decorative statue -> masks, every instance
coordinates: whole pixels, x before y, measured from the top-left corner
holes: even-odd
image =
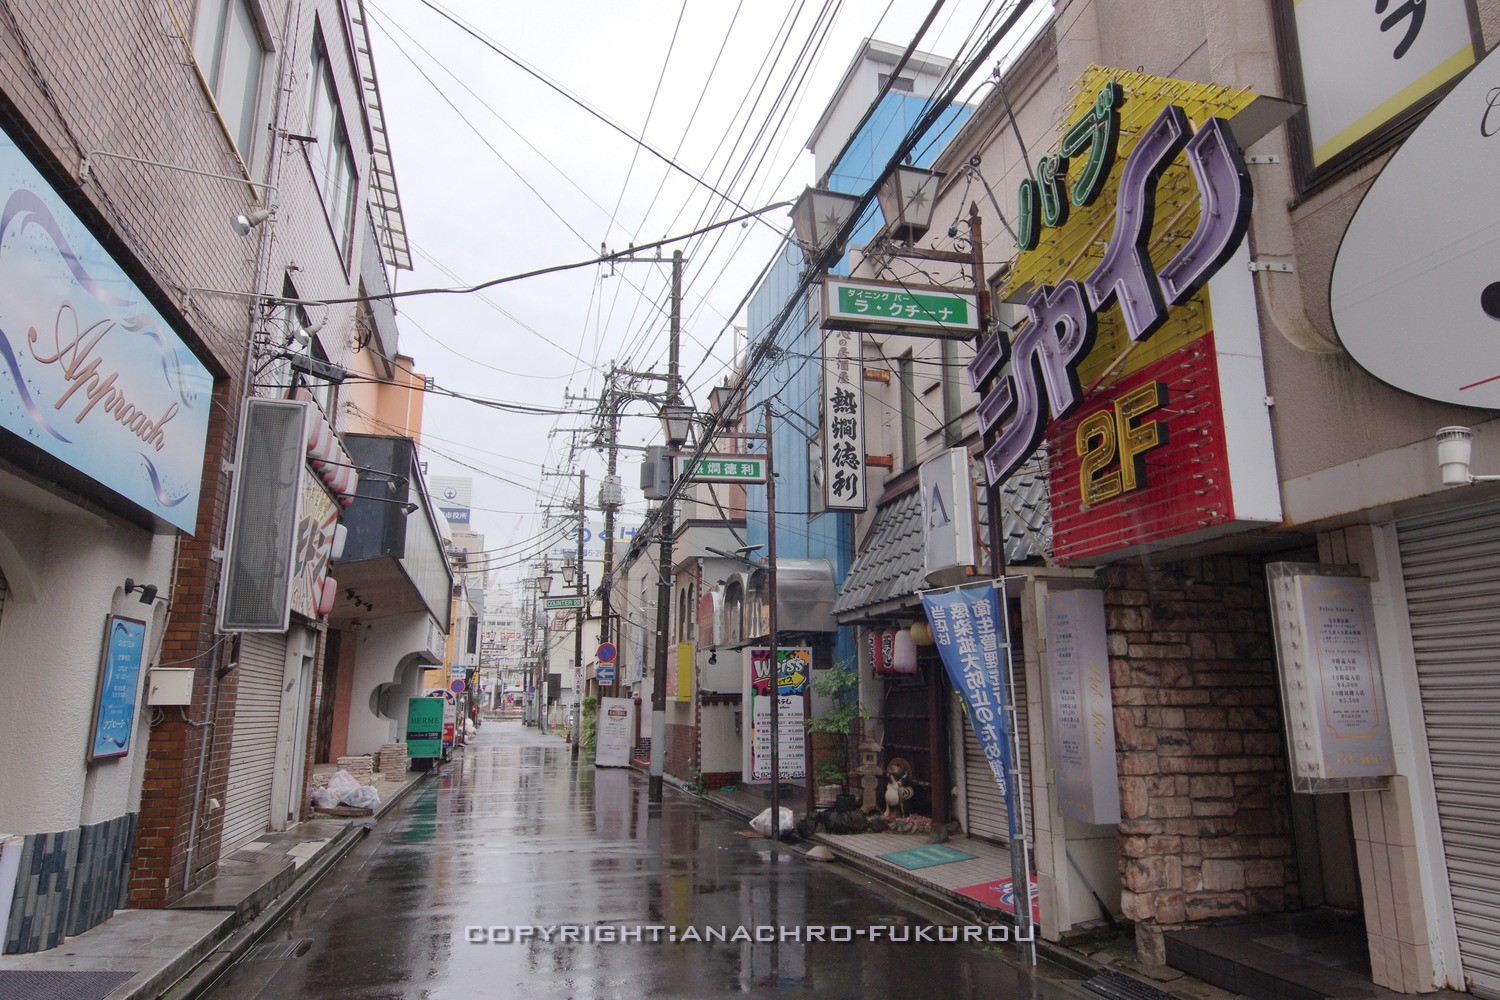
[[[891,758],[886,767],[885,772],[887,781],[884,795],[885,805],[884,818],[900,818],[906,816],[907,804],[914,794],[912,770],[910,763],[902,757]]]

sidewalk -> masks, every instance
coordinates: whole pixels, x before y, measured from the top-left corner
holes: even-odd
[[[325,871],[359,841],[389,809],[440,768],[423,772],[409,771],[403,780],[377,783],[382,803],[373,817],[350,819],[313,818],[287,831],[268,833],[222,858],[212,879],[167,909],[117,910],[109,920],[45,952],[0,956],[0,997],[65,998],[69,1000],[155,1000],[207,962],[228,964],[244,950]],[[185,989],[173,995],[189,995]]]

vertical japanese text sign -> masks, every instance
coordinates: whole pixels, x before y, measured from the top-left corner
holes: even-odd
[[[860,333],[848,331],[827,331],[823,343],[823,447],[825,506],[827,510],[862,511],[867,508],[865,474],[865,452],[863,418],[863,372]]]

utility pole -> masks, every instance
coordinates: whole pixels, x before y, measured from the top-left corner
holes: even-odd
[[[604,530],[601,587],[601,619],[599,635],[601,643],[610,641],[611,632],[612,592],[614,555],[615,515],[623,500],[617,474],[617,435],[619,419],[618,408],[619,396],[614,383],[615,372],[612,365],[601,404],[606,414],[606,477],[601,488],[600,505],[604,513]],[[611,684],[611,695],[617,696],[623,679],[616,672],[616,679]]]
[[[767,583],[769,606],[768,621],[770,664],[770,705],[771,839],[778,840],[780,836],[779,808],[780,804],[780,762],[779,749],[780,735],[779,720],[780,679],[778,649],[779,640],[778,623],[777,557],[775,501],[776,497],[776,482],[773,450],[772,403],[768,398],[764,404],[766,467],[767,523]],[[810,789],[812,775],[804,776],[804,781]]]
[[[660,545],[656,639],[652,693],[652,737],[648,791],[648,802],[660,804],[662,800],[665,750],[666,663],[673,589],[674,503],[670,496],[664,503],[660,523]],[[669,353],[666,408],[682,403],[679,381],[679,348],[680,344],[682,253],[678,250],[673,252],[670,311]]]
[[[572,735],[571,759],[576,762],[580,755],[581,714],[584,686],[582,666],[583,634],[590,598],[587,592],[587,575],[584,569],[584,536],[586,525],[586,473],[580,469],[578,476],[579,499],[577,545],[577,566],[579,591],[583,598],[582,604],[576,612],[578,616],[575,629],[574,660],[574,700],[570,730]]]

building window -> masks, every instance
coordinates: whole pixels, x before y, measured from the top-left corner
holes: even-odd
[[[912,93],[914,90],[914,78],[899,76],[895,79],[890,89],[894,92]],[[887,81],[891,79],[890,74],[879,74],[878,79],[878,86],[882,88],[885,87]]]
[[[914,371],[912,354],[909,350],[897,360],[897,376],[899,396],[900,439],[902,467],[909,467],[916,461],[916,441],[917,437],[916,414],[917,401],[914,386]]]
[[[202,0],[198,8],[192,44],[194,55],[213,96],[221,117],[244,162],[248,164],[253,156],[262,67],[267,52],[246,0]]]
[[[307,129],[317,142],[306,145],[315,180],[341,257],[347,261],[353,225],[355,196],[358,182],[353,156],[326,49],[320,39],[312,47]]]

